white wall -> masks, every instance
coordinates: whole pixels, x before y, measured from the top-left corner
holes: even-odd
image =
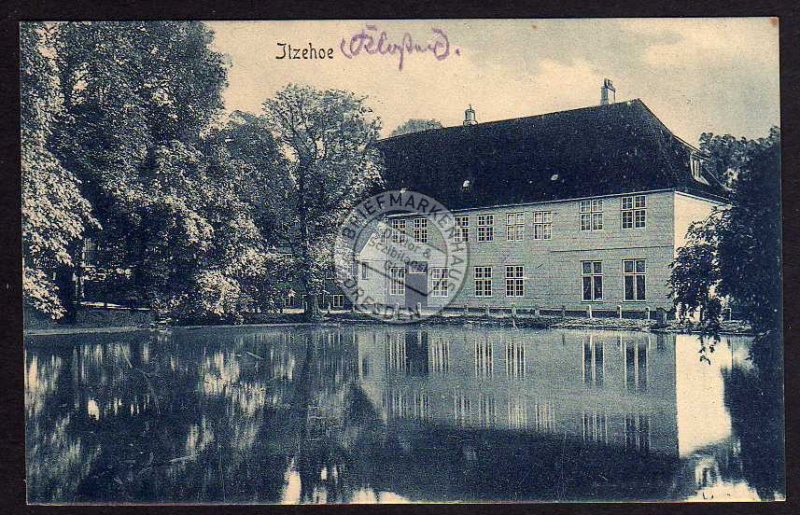
[[[722,202],[717,202],[693,196],[677,191],[674,195],[675,210],[674,229],[674,244],[676,250],[686,244],[686,234],[690,226],[693,222],[705,220],[711,213],[714,207],[723,206]]]

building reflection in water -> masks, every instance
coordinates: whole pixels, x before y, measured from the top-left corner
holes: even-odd
[[[746,415],[748,410],[737,410],[730,379],[750,375],[746,338],[731,338],[719,345],[710,365],[699,361],[694,337],[637,333],[513,330],[480,328],[368,326],[285,331],[250,328],[175,331],[170,335],[133,334],[30,338],[26,345],[26,417],[28,492],[30,502],[185,502],[308,503],[501,500],[750,499],[783,495],[781,482],[748,466],[749,439],[756,435],[730,413]],[[747,478],[759,477],[754,487]]]
[[[359,350],[370,370],[385,370],[385,375],[375,373],[358,381],[375,405],[382,407],[382,420],[412,418],[413,399],[427,398],[430,406],[426,419],[440,424],[500,430],[523,429],[536,434],[566,435],[578,441],[599,443],[648,453],[651,449],[672,456],[677,448],[674,344],[656,351],[654,334],[599,334],[547,332],[525,333],[500,330],[476,331],[430,328],[408,331],[404,339],[401,334],[386,334],[385,367],[378,362],[382,355],[367,345]],[[410,374],[410,367],[436,372],[423,378]],[[570,347],[578,350],[582,357],[577,368],[570,357]],[[426,367],[415,362],[424,358],[429,362]]]

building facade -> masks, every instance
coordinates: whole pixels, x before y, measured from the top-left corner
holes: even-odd
[[[723,185],[703,168],[698,150],[673,135],[640,100],[513,120],[425,131],[382,141],[389,188],[419,192],[441,201],[454,214],[460,241],[467,246],[468,264],[464,277],[454,276],[445,251],[444,235],[425,217],[397,217],[387,220],[390,231],[377,235],[359,252],[359,284],[365,304],[413,307],[492,308],[607,313],[641,316],[658,308],[672,310],[667,282],[677,249],[685,243],[686,231],[692,222],[705,219],[715,207],[724,207],[727,193]],[[402,246],[409,242],[440,250],[426,260],[405,261],[386,255],[378,241]]]

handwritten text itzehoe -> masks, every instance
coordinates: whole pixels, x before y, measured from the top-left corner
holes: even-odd
[[[432,55],[436,60],[441,61],[447,59],[451,54],[450,43],[447,34],[440,28],[431,28],[433,35],[432,39],[424,43],[415,42],[410,33],[404,33],[400,42],[390,42],[386,32],[378,29],[376,25],[368,25],[363,29],[349,38],[342,38],[339,49],[346,58],[351,59],[360,55],[381,55],[398,56],[398,69],[402,72],[406,55],[417,53],[422,54],[427,53]],[[460,56],[460,48],[454,48],[453,54]]]

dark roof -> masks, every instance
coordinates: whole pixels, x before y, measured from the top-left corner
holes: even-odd
[[[719,182],[704,172],[705,184],[692,179],[689,157],[696,149],[672,134],[641,100],[625,102],[468,126],[429,130],[385,139],[378,142],[385,160],[386,189],[407,189],[431,196],[451,209],[457,209],[585,197],[661,189],[675,189],[711,198],[726,198],[726,192]],[[464,188],[465,181],[469,181],[469,188]]]

